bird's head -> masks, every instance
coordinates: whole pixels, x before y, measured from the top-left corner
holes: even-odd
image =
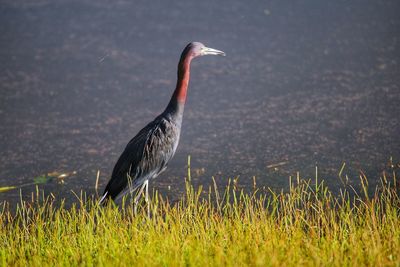
[[[199,42],[191,42],[193,43],[189,43],[184,50],[184,54],[191,56],[193,58],[200,56],[209,55],[220,55],[225,56],[225,53],[222,51],[215,49],[207,47],[203,44]]]

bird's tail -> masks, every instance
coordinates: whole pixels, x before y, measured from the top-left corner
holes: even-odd
[[[117,196],[113,197],[111,193],[109,192],[108,185],[106,188],[102,196],[99,201],[99,205],[104,207],[105,206],[109,203],[110,200],[117,201],[118,201],[124,196],[129,193],[133,193],[134,192],[141,186],[143,186],[143,182],[139,183],[137,181],[132,185],[128,186],[123,190]]]
[[[110,198],[109,195],[108,191],[105,191],[105,192],[99,201],[99,205],[102,206],[108,205],[107,204]]]

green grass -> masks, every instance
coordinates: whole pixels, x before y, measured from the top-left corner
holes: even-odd
[[[193,187],[188,180],[185,195],[178,203],[171,204],[156,193],[152,199],[150,219],[144,206],[135,216],[131,205],[125,204],[120,207],[110,206],[106,208],[99,208],[93,200],[82,198],[71,208],[67,209],[54,203],[50,198],[39,197],[39,191],[33,202],[21,202],[15,214],[3,207],[0,218],[0,266],[52,266],[56,265],[113,266],[295,266],[303,265],[320,266],[400,266],[400,201],[395,172],[389,176],[384,174],[374,194],[367,194],[367,179],[361,173],[362,194],[353,196],[346,189],[336,196],[321,182],[298,179],[291,181],[289,192],[258,192],[246,193],[237,189],[234,183],[228,185],[224,193],[220,194],[215,185],[207,190]]]

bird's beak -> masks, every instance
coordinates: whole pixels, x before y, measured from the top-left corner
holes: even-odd
[[[204,47],[202,50],[202,54],[205,55],[220,55],[225,56],[225,53],[222,51],[215,49],[207,47]]]

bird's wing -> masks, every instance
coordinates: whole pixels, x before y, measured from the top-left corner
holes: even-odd
[[[137,134],[128,144],[116,164],[113,171],[112,177],[105,190],[112,199],[119,195],[128,185],[135,187],[140,184],[145,180],[156,176],[165,169],[168,162],[172,157],[176,149],[176,145],[179,138],[179,130],[174,124],[162,117],[157,117],[154,121],[150,123]]]
[[[132,138],[119,158],[117,162],[114,167],[111,178],[106,187],[104,193],[105,194],[107,193],[109,197],[113,199],[127,186],[129,181],[127,175],[131,173],[130,169],[134,169],[138,166],[143,154],[144,148],[146,143],[149,136],[149,132],[153,126],[154,122],[151,122],[139,132],[136,136]],[[132,178],[131,183],[134,177],[130,177]]]

